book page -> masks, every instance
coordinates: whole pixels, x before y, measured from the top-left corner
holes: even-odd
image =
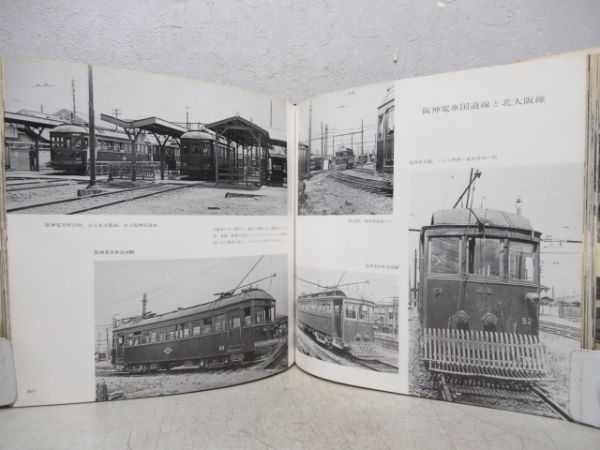
[[[402,393],[556,417],[572,417],[569,408],[570,357],[581,345],[582,268],[587,105],[587,57],[579,54],[356,88],[314,98],[300,106],[300,205],[298,223],[297,284],[298,365],[306,371],[336,381]],[[393,200],[390,208],[380,208],[389,192],[384,190],[386,162],[393,161]],[[324,127],[327,144],[323,166],[319,167],[320,132]],[[377,125],[377,134],[360,144],[365,124]],[[303,138],[312,155],[303,177],[302,166]],[[393,125],[389,125],[386,91],[393,92]],[[385,153],[390,133],[393,139],[393,159]]]
[[[124,399],[191,392],[242,383],[274,374],[294,363],[288,324],[292,305],[293,221],[287,152],[291,105],[280,99],[239,89],[186,79],[95,66],[7,57],[5,61],[5,109],[10,317],[19,392],[16,406]]]

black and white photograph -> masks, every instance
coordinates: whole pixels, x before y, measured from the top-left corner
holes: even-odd
[[[266,377],[288,368],[287,255],[265,255],[267,256],[181,260],[95,262],[95,349],[96,401],[105,401],[177,394],[234,385]]]
[[[413,171],[410,175],[409,259],[410,263],[409,300],[410,392],[420,396],[569,419],[569,400],[570,354],[581,347],[583,199],[583,164],[551,164]]]
[[[299,186],[298,193],[299,215],[392,215],[393,204],[394,136],[394,89],[392,83],[367,86],[317,97],[299,105],[299,124],[298,164]]]
[[[297,269],[297,349],[303,354],[328,363],[380,372],[398,373],[398,307],[398,284],[396,275],[326,270],[303,267]]]
[[[5,57],[5,93],[6,203],[8,213],[31,214],[67,214],[224,215],[287,215],[287,161],[286,102],[280,99],[235,88],[154,74],[79,64]]]

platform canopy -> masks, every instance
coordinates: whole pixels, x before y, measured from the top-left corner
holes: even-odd
[[[150,132],[155,134],[177,138],[181,137],[181,135],[188,131],[186,128],[167,121],[156,117],[151,117],[135,120],[127,120],[121,119],[105,114],[101,114],[101,120],[114,124],[128,130],[136,129]]]
[[[5,123],[23,125],[31,127],[40,128],[53,128],[66,123],[61,120],[46,118],[19,113],[11,112],[5,112],[4,117]]]
[[[219,135],[231,140],[243,146],[257,146],[262,147],[268,145],[270,140],[268,131],[258,126],[252,122],[239,116],[235,116],[206,125],[206,127]]]

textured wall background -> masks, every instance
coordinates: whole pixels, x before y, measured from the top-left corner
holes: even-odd
[[[596,0],[534,0],[520,1],[498,0],[387,0],[377,1],[355,0],[290,1],[278,0],[169,0],[129,1],[83,0],[78,1],[0,0],[0,53],[84,62],[179,75],[269,92],[296,100],[315,94],[367,83],[497,64],[600,45],[600,2]]]

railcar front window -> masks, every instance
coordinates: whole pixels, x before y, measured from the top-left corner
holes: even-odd
[[[390,108],[392,109],[388,110],[387,117],[387,135],[389,136],[394,134],[395,123],[394,118],[394,108]]]
[[[347,304],[346,307],[346,317],[352,319],[356,319],[357,316],[356,311],[356,305],[352,304]]]
[[[472,237],[468,239],[468,273],[478,275],[494,277],[502,277],[504,273],[504,241],[499,239],[491,239]]]
[[[372,313],[372,308],[367,305],[361,305],[359,311],[359,319],[363,321],[371,321]]]
[[[509,277],[513,279],[529,281],[535,281],[535,247],[533,244],[516,242],[509,242]]]
[[[437,237],[435,238],[431,238],[429,244],[429,272],[439,274],[458,274],[460,271],[461,249],[461,240],[457,237]]]

